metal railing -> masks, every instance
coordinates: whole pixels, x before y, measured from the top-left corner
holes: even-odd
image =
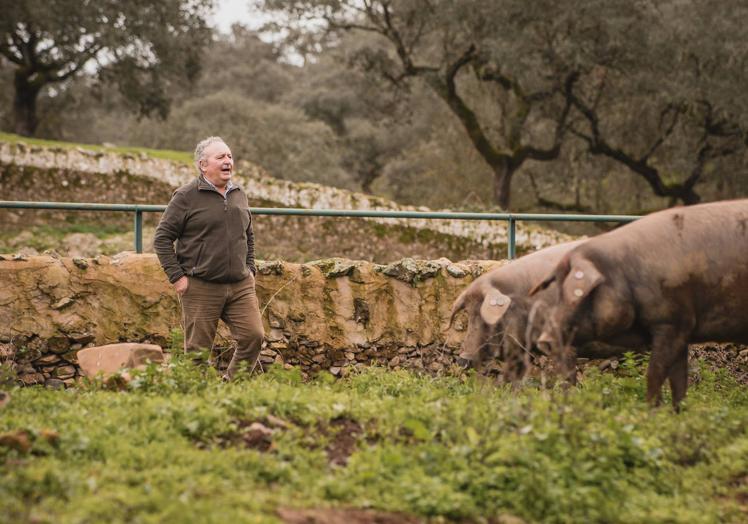
[[[516,255],[516,223],[522,221],[615,222],[623,223],[631,222],[641,217],[633,215],[605,215],[559,214],[503,213],[397,211],[367,210],[302,209],[296,208],[251,208],[253,215],[274,215],[297,216],[331,217],[431,219],[450,220],[491,220],[508,222],[508,231],[507,254],[509,259],[514,259]],[[143,253],[142,229],[144,212],[163,212],[167,207],[163,205],[111,204],[52,202],[9,201],[0,201],[0,208],[60,210],[133,212],[135,237],[134,246],[137,253]]]

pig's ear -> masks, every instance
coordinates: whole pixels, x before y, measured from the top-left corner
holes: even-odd
[[[600,284],[605,280],[603,276],[591,261],[583,259],[575,262],[565,279],[563,285],[563,297],[564,301],[570,304],[578,304],[596,288]]]
[[[569,270],[570,265],[568,253],[547,276],[540,282],[530,289],[527,296],[532,296],[541,291],[546,289],[555,281],[562,281],[564,277]]]
[[[528,291],[528,296],[532,296],[541,291],[549,287],[552,282],[556,280],[557,274],[555,268],[554,271],[543,280],[531,288],[529,292]]]
[[[494,326],[502,318],[508,309],[511,303],[511,298],[501,293],[498,289],[491,287],[486,294],[480,309],[480,313],[483,320],[487,325]]]

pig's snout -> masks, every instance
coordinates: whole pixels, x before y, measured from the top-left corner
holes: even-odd
[[[459,354],[456,360],[456,363],[461,367],[465,369],[470,369],[474,367],[475,363],[474,359],[470,358],[466,358],[463,354]]]
[[[538,348],[542,353],[548,354],[551,352],[553,340],[550,334],[544,331],[540,336],[536,342]]]

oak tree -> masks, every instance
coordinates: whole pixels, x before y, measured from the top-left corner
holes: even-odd
[[[44,88],[60,84],[84,72],[95,73],[100,80],[117,85],[123,96],[143,115],[157,114],[165,117],[169,107],[169,88],[171,83],[194,78],[199,71],[201,48],[211,36],[205,20],[214,0],[163,0],[156,2],[141,0],[116,1],[105,0],[0,0],[0,54],[14,66],[13,128],[16,133],[33,136],[38,126],[37,99]]]
[[[455,116],[477,152],[492,171],[494,201],[505,210],[511,206],[511,186],[516,173],[532,162],[553,162],[562,157],[562,146],[581,141],[590,157],[612,161],[646,182],[656,196],[690,204],[701,200],[696,188],[706,176],[745,152],[745,98],[739,87],[745,85],[747,46],[739,23],[746,8],[741,0],[729,0],[730,10],[715,1],[649,0],[634,3],[629,0],[427,0],[264,0],[265,6],[285,15],[289,41],[302,51],[312,52],[321,46],[314,39],[328,43],[347,33],[375,35],[381,44],[361,49],[357,62],[362,69],[377,73],[398,89],[408,89],[415,80],[431,88]],[[599,162],[597,169],[605,169],[606,162]]]

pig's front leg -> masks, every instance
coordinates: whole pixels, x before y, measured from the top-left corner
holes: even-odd
[[[676,358],[675,362],[671,365],[668,376],[672,394],[672,403],[676,412],[679,411],[679,405],[686,394],[688,379],[688,347],[687,344]]]
[[[647,372],[647,401],[654,406],[660,406],[662,399],[662,387],[666,378],[669,378],[673,395],[673,403],[676,407],[685,395],[687,384],[687,367],[688,331],[671,325],[659,325],[652,329],[652,353]]]

